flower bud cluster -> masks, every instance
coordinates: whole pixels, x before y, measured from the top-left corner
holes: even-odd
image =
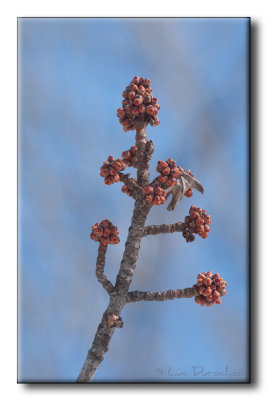
[[[210,229],[209,226],[211,224],[211,220],[209,215],[207,215],[206,210],[203,210],[200,208],[192,205],[189,211],[189,216],[186,216],[185,219],[184,225],[183,236],[186,240],[186,242],[191,242],[195,240],[195,238],[194,234],[199,234],[202,238],[206,238],[208,237],[208,233]]]
[[[116,160],[113,156],[109,156],[107,161],[105,161],[100,169],[100,176],[104,177],[105,178],[104,182],[106,183],[104,184],[110,185],[116,182],[119,182],[120,178],[119,176],[119,172],[123,171],[126,167],[124,161],[120,158]]]
[[[163,189],[159,186],[154,184],[153,186],[144,186],[142,187],[142,191],[145,197],[145,201],[150,204],[153,205],[160,205],[165,203],[166,201],[166,194]]]
[[[122,156],[123,162],[129,167],[133,166],[133,164],[136,165],[137,161],[137,148],[134,144],[128,151],[124,151],[121,156]]]
[[[129,86],[128,85],[122,94],[124,99],[122,102],[122,108],[117,109],[117,115],[120,122],[123,126],[124,131],[134,130],[136,122],[141,119],[155,127],[161,123],[157,117],[158,111],[160,107],[158,103],[158,99],[152,95],[152,89],[150,86],[150,80],[142,78],[135,76]]]
[[[129,189],[127,185],[125,185],[121,187],[121,191],[126,194],[130,196],[132,193],[131,189]],[[133,178],[132,180],[137,184],[137,179]]]
[[[92,240],[97,241],[103,244],[104,245],[112,244],[116,244],[120,242],[120,240],[118,236],[119,232],[118,228],[112,224],[112,222],[107,219],[106,219],[99,222],[101,223],[96,223],[92,228],[92,233],[91,231],[90,237]]]
[[[221,303],[221,296],[223,296],[227,293],[225,289],[226,287],[226,282],[220,277],[218,273],[213,274],[210,270],[209,272],[205,272],[198,274],[196,287],[197,287],[199,291],[199,295],[195,297],[195,301],[197,304],[209,306]]]
[[[155,170],[161,174],[158,179],[159,182],[164,184],[169,187],[170,186],[174,186],[177,182],[177,178],[182,175],[184,171],[182,167],[180,166],[176,167],[176,161],[172,160],[174,159],[169,158],[167,161],[161,161],[163,160],[158,161],[157,169]]]

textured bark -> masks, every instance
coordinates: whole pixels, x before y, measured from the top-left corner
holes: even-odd
[[[125,304],[125,298],[116,295],[110,297],[110,301],[108,306],[102,317],[102,319],[97,329],[93,343],[91,348],[88,352],[86,359],[80,374],[78,378],[77,382],[81,382],[85,383],[91,381],[98,367],[103,360],[105,352],[107,352],[109,347],[109,343],[115,329],[115,327],[108,328],[107,322],[107,318],[108,314],[112,314],[119,315],[122,309]]]
[[[120,316],[122,310],[127,301],[127,295],[132,278],[136,265],[140,244],[142,238],[145,221],[151,207],[144,202],[141,191],[137,194],[131,224],[129,228],[127,240],[125,244],[125,248],[118,275],[116,280],[115,291],[111,293],[109,305],[103,315],[99,325],[91,348],[88,352],[84,365],[78,378],[77,382],[91,382],[92,379],[99,365],[104,360],[104,354],[108,351],[110,340],[114,332],[114,327],[108,327],[107,318],[109,314]],[[137,177],[139,187],[149,182],[149,158],[154,150],[150,150],[153,146],[152,141],[148,147],[151,153],[146,152],[146,135],[145,130],[146,124],[141,121],[136,127],[136,140],[138,164]],[[101,266],[99,270],[103,270],[102,265],[103,257],[101,254],[100,261]]]
[[[179,298],[191,298],[199,295],[199,292],[196,286],[191,288],[179,289],[164,291],[157,292],[145,291],[147,292],[137,291],[129,292],[127,296],[127,303],[141,301],[160,301],[171,300]]]
[[[129,228],[128,235],[123,256],[121,263],[119,272],[117,276],[115,287],[120,294],[124,296],[127,294],[135,268],[141,241],[143,234],[143,229],[145,221],[151,207],[144,202],[143,199],[142,193],[140,192],[135,203],[131,224]],[[139,186],[145,185],[149,180],[149,161],[145,155],[146,140],[145,125],[144,123],[140,124],[137,127],[136,137],[137,155],[139,166],[137,173],[138,181]]]
[[[141,189],[138,184],[135,183],[133,179],[134,178],[129,178],[129,174],[119,173],[120,181],[124,183],[130,190],[131,191],[129,195],[135,199],[137,198],[138,193],[141,193]]]
[[[183,232],[184,228],[184,223],[180,222],[172,224],[152,225],[144,227],[143,232],[143,236],[152,235],[163,234],[168,233],[179,232]]]
[[[115,290],[114,286],[112,284],[108,279],[104,273],[105,260],[105,256],[107,251],[107,246],[100,243],[99,245],[98,254],[96,265],[96,275],[98,280],[102,285],[107,292],[111,295]]]
[[[138,184],[139,186],[148,185],[149,181],[149,153],[146,152],[146,148],[147,144],[146,135],[145,131],[146,123],[142,121],[138,121],[136,125],[136,137],[137,157],[138,163],[137,178]],[[148,142],[151,143],[153,142]]]

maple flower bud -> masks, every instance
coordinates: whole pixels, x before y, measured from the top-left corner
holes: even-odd
[[[158,195],[162,195],[164,191],[161,187],[156,187],[155,190],[155,194]]]
[[[137,95],[134,100],[134,102],[135,106],[139,106],[141,105],[143,101],[143,97],[141,95]]]
[[[184,194],[184,196],[188,197],[192,197],[193,193],[193,192],[192,188],[188,189]]]
[[[92,231],[90,235],[90,238],[95,241],[97,241],[104,245],[112,244],[116,244],[120,242],[120,240],[118,236],[119,232],[118,228],[112,224],[112,222],[106,219],[98,223],[93,226],[92,227]]]
[[[145,198],[146,202],[148,203],[152,203],[154,197],[151,195],[147,195]]]
[[[132,166],[136,167],[137,165],[137,148],[134,144],[128,151],[124,151],[122,154],[122,159],[123,163],[125,163],[128,167]]]
[[[143,186],[142,188],[143,194],[148,195],[154,193],[154,188],[151,186]]]
[[[152,90],[150,86],[150,80],[142,78],[135,76],[130,84],[126,88],[123,92],[123,96],[122,107],[117,110],[117,114],[119,121],[123,126],[123,130],[126,132],[131,130],[135,130],[136,123],[141,120],[154,126],[159,125],[160,121],[156,116],[160,107],[158,103],[158,99],[152,95]]]
[[[139,113],[144,114],[146,110],[146,108],[143,104],[141,105],[140,105],[138,109],[139,111]]]
[[[158,161],[158,164],[156,170],[161,174],[157,179],[160,183],[165,184],[165,186],[169,187],[173,186],[177,184],[177,178],[182,175],[184,171],[180,166],[176,168],[176,162],[172,159],[170,158],[166,161],[162,161],[162,160]]]
[[[164,204],[166,201],[166,194],[164,191],[164,189],[159,186],[156,183],[152,186],[144,186],[142,187],[142,191],[145,196],[145,198],[144,196],[146,202],[151,204],[156,205]]]
[[[119,118],[123,118],[125,115],[125,110],[122,108],[118,108],[117,111],[117,115]]]
[[[135,91],[130,91],[128,95],[128,98],[132,100],[135,99],[136,94]]]
[[[209,231],[210,230],[209,225],[211,223],[210,218],[211,217],[206,215],[206,210],[202,210],[201,208],[193,206],[191,206],[189,212],[189,216],[186,216],[184,223],[184,231],[183,235],[187,241],[192,241],[186,239],[194,237],[194,234],[198,234],[204,239],[208,237]],[[209,224],[206,223],[206,221],[209,221]]]
[[[211,271],[207,272],[207,273],[203,272],[202,274],[198,274],[197,280],[197,284],[192,287],[198,288],[199,295],[195,297],[195,301],[197,304],[209,306],[221,303],[221,297],[227,294],[225,289],[226,283],[217,273],[213,275]]]
[[[110,156],[109,156],[107,161],[105,161],[100,169],[100,176],[105,177],[104,181],[106,185],[110,185],[116,182],[119,182],[120,180],[119,172],[123,171],[126,167],[126,165],[122,159],[117,159],[117,161],[114,157]]]
[[[154,107],[151,105],[150,105],[146,107],[146,113],[150,115],[154,115]]]
[[[160,205],[161,204],[161,200],[160,196],[155,196],[152,202],[154,206],[155,205]]]

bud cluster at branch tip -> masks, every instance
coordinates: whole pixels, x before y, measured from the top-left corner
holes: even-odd
[[[152,125],[152,126],[156,126],[161,123],[157,117],[158,111],[160,107],[158,103],[158,99],[152,95],[152,89],[150,86],[150,80],[142,78],[135,76],[129,86],[123,91],[122,95],[124,99],[122,102],[122,108],[117,109],[117,115],[120,122],[123,126],[124,131],[135,130],[135,126],[138,121],[141,120]]]
[[[200,208],[192,205],[189,211],[189,216],[186,216],[185,219],[184,225],[183,236],[186,240],[186,242],[191,242],[195,240],[195,238],[194,234],[198,234],[203,238],[207,238],[210,229],[209,226],[211,224],[211,220],[209,215],[207,215],[206,210],[203,210]]]
[[[120,158],[116,160],[113,156],[109,156],[107,161],[105,161],[100,169],[100,176],[104,177],[105,179],[104,181],[106,185],[110,185],[114,183],[115,182],[119,182],[120,178],[118,173],[122,171],[126,168],[126,166],[122,159]]]
[[[96,223],[93,227],[92,225],[92,231],[90,235],[90,238],[95,241],[99,242],[104,245],[112,244],[116,244],[120,242],[120,240],[118,236],[119,232],[118,228],[112,224],[112,222],[107,219],[104,220],[103,219],[100,223]]]
[[[123,162],[129,167],[133,166],[136,167],[137,163],[137,148],[134,144],[128,151],[124,151],[121,156],[122,156]]]
[[[213,274],[210,270],[209,272],[204,272],[198,275],[197,279],[197,283],[195,286],[199,290],[199,295],[195,297],[195,301],[197,304],[209,306],[221,303],[221,297],[227,294],[226,289],[225,291],[226,286],[226,282],[220,277],[218,273]]]
[[[160,205],[165,203],[166,201],[166,194],[163,189],[159,186],[155,184],[154,185],[144,186],[142,187],[142,191],[145,197],[145,201],[150,204],[153,205]]]
[[[156,170],[158,172],[162,174],[157,178],[160,183],[164,183],[167,187],[173,186],[177,184],[177,178],[182,175],[184,171],[182,167],[180,166],[176,167],[176,161],[174,161],[174,160],[170,158],[166,161],[162,161],[162,160],[158,161],[158,164]]]

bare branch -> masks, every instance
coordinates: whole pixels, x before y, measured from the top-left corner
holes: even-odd
[[[148,141],[147,140],[145,147],[144,158],[146,162],[150,161],[152,158],[152,157],[154,150],[154,145],[152,140]]]
[[[140,187],[149,183],[149,157],[147,157],[146,150],[148,145],[147,144],[146,134],[145,129],[147,125],[148,124],[141,119],[136,123],[136,139],[137,155],[138,165],[137,178],[138,184]]]
[[[104,273],[105,259],[106,252],[107,250],[107,246],[100,243],[99,246],[98,251],[98,255],[96,265],[96,275],[98,280],[102,285],[104,288],[108,293],[110,295],[114,294],[116,291],[114,287],[110,281],[108,279]]]
[[[194,286],[190,288],[180,289],[178,289],[165,291],[153,292],[149,291],[145,292],[139,291],[128,292],[127,299],[127,303],[141,301],[160,301],[171,300],[179,298],[191,298],[199,295],[199,292],[197,287]]]
[[[166,234],[164,233],[183,232],[184,228],[184,223],[180,222],[178,222],[174,224],[170,224],[152,225],[144,227],[144,231],[143,236],[152,235],[156,235],[161,233]]]

